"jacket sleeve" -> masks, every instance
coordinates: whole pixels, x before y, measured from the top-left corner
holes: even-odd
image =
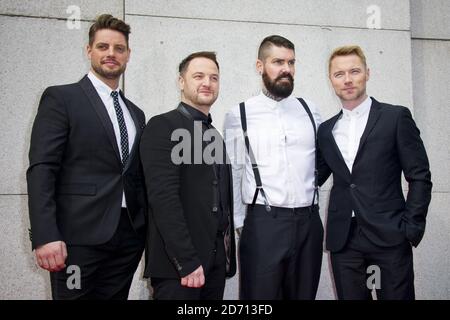
[[[399,116],[397,130],[397,148],[403,172],[406,180],[409,186],[403,218],[405,225],[406,238],[416,247],[422,239],[425,230],[426,218],[429,204],[431,200],[431,195],[432,185],[428,159],[423,143],[420,137],[420,132],[413,119],[410,112],[407,108],[402,108]]]
[[[324,139],[320,137],[323,135],[323,129],[322,125],[320,125],[318,131],[318,148],[316,151],[317,162],[318,178],[318,182],[319,186],[322,186],[327,180],[331,174],[331,170],[325,160],[323,156],[323,151],[322,151],[325,146],[321,143]]]
[[[150,214],[149,219],[154,222],[164,244],[167,255],[177,271],[180,277],[184,277],[202,265],[197,252],[193,245],[185,217],[180,197],[180,180],[181,164],[175,164],[171,156],[173,148],[177,143],[171,140],[172,133],[174,129],[169,120],[161,116],[157,116],[150,119],[144,130],[140,144],[140,151],[147,190],[147,195]]]
[[[55,194],[57,179],[61,164],[69,132],[69,125],[65,107],[63,97],[56,87],[45,89],[42,96],[32,130],[29,154],[29,167],[26,174],[27,181],[29,212],[31,228],[30,236],[33,250],[40,245],[59,240],[63,240],[57,225],[57,218]]]

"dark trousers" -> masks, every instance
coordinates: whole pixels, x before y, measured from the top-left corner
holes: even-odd
[[[152,297],[156,300],[222,300],[224,292],[226,275],[226,259],[223,236],[219,233],[216,239],[215,249],[212,254],[208,266],[202,266],[205,273],[205,285],[200,288],[193,288],[182,286],[180,277],[176,279],[156,278],[152,277],[151,282],[154,292]]]
[[[319,215],[317,206],[293,209],[272,207],[268,213],[263,205],[255,205],[253,208],[249,206],[240,241],[241,291],[240,297],[244,300],[264,300],[287,299],[291,300],[304,299],[315,299],[320,277],[323,248],[323,226]]]
[[[58,300],[65,299],[78,299],[101,300],[106,299],[125,300],[127,299],[133,276],[136,270],[143,253],[145,236],[144,232],[137,234],[134,230],[128,217],[126,210],[122,209],[120,221],[116,231],[112,238],[106,244],[91,246],[67,246],[68,256],[66,262],[66,268],[58,272],[51,272],[50,275],[53,299]],[[79,272],[73,270],[78,267]],[[75,278],[79,276],[79,283]]]
[[[379,247],[372,243],[363,233],[361,229],[357,224],[353,217],[348,241],[343,250],[331,253],[331,258],[333,273],[338,299],[353,300],[368,300],[372,299],[371,290],[375,287],[377,299],[382,300],[411,300],[415,299],[414,284],[413,261],[411,244],[406,240],[399,245],[391,247]]]

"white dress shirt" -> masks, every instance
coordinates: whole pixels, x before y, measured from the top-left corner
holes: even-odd
[[[367,124],[370,109],[372,101],[368,96],[363,102],[352,110],[351,111],[344,108],[341,116],[336,123],[332,132],[337,145],[348,168],[351,174],[354,161],[358,150],[361,137]],[[354,211],[352,211],[352,217],[355,216]]]
[[[263,187],[270,205],[280,207],[290,208],[311,206],[314,190],[315,149],[313,128],[309,116],[299,101],[294,97],[290,96],[280,101],[276,101],[261,93],[245,101],[246,108],[247,128],[250,144],[256,159],[261,177]],[[251,204],[256,189],[256,185],[250,159],[246,150],[241,124],[239,106],[238,104],[228,112],[225,119],[224,134],[227,150],[233,168],[234,218],[236,228],[242,227],[246,212],[246,205]],[[318,127],[321,121],[320,116],[314,104],[306,100]],[[259,193],[256,203],[264,204],[263,196]]]
[[[351,174],[354,161],[358,150],[361,137],[367,124],[370,109],[372,101],[368,96],[362,103],[351,111],[344,108],[342,109],[343,113],[336,123],[332,132],[337,145]]]
[[[118,91],[117,89],[113,90],[107,85],[95,76],[95,74],[89,71],[88,77],[99,95],[106,109],[112,123],[121,159],[122,159],[122,152],[120,136],[120,130],[114,106],[113,99],[111,95],[111,91]],[[131,151],[136,135],[136,128],[133,120],[127,107],[119,94],[118,98],[120,107],[121,107],[127,129],[128,136],[129,154]],[[123,192],[122,203],[122,207],[126,207],[126,202],[125,195]]]

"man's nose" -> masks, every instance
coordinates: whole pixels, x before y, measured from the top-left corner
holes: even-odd
[[[108,56],[114,56],[115,52],[113,45],[112,47],[111,45],[108,49]]]
[[[285,62],[287,63],[283,63],[281,70],[282,73],[290,73],[291,71],[291,69],[289,63]]]
[[[345,73],[344,79],[345,83],[351,83],[352,81],[352,80],[349,73]]]
[[[203,79],[202,86],[209,87],[211,82],[209,78],[207,77],[206,77]]]

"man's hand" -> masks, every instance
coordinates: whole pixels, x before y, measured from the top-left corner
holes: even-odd
[[[67,257],[67,253],[66,244],[62,241],[55,241],[43,245],[36,248],[35,253],[38,265],[42,268],[51,272],[56,272],[66,268],[65,261]]]
[[[194,288],[198,288],[202,287],[205,283],[204,271],[202,267],[203,266],[200,266],[194,271],[190,274],[182,278],[181,279],[181,285],[184,286]]]

